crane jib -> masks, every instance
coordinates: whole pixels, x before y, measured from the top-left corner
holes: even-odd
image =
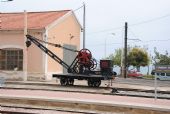
[[[28,40],[26,42],[27,47],[29,47],[31,45],[31,41],[32,42],[36,45],[43,51],[47,54],[53,59],[59,63],[60,64],[67,69],[69,69],[70,66],[68,65],[58,57],[51,51],[48,49],[43,45],[39,42],[40,41],[36,39],[38,38],[34,38],[34,37],[30,35],[26,35],[26,36]]]
[[[63,46],[59,44],[52,43],[41,40],[30,35],[26,35],[27,38],[35,39],[35,40],[49,45],[60,48],[64,48],[63,49],[75,52],[80,52],[77,50],[71,49]]]

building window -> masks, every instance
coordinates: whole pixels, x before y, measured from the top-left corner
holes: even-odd
[[[23,70],[23,50],[19,49],[0,49],[0,70]]]

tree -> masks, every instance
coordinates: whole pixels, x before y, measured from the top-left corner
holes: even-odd
[[[114,65],[116,65],[120,67],[121,65],[121,59],[122,49],[120,48],[118,49],[116,49],[114,54],[109,55],[108,59],[111,59],[112,60]]]
[[[135,47],[133,48],[128,48],[128,58],[127,56],[128,60],[128,66],[132,65],[132,66],[136,67],[139,72],[140,70],[140,66],[147,66],[149,63],[149,57],[147,52],[145,52],[147,51],[139,47]],[[113,62],[113,64],[118,66],[121,67],[121,61],[122,53],[122,49],[120,48],[118,49],[116,49],[114,54],[112,54],[106,59],[111,59]]]
[[[135,47],[131,49],[128,55],[128,66],[132,65],[133,66],[137,68],[137,71],[140,71],[140,66],[147,66],[149,63],[149,59],[148,54],[144,49],[136,47]]]
[[[167,51],[165,51],[165,54],[160,54],[155,47],[154,50],[155,55],[153,59],[154,63],[154,64],[165,65],[170,65],[170,57]],[[155,61],[158,59],[160,61]]]

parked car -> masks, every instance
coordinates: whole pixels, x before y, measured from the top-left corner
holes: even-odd
[[[141,78],[143,77],[143,74],[139,72],[135,71],[128,71],[127,75],[128,77]]]
[[[156,71],[154,70],[150,73],[155,76],[157,76],[155,77],[159,80],[170,80],[170,71],[166,71],[162,70]]]

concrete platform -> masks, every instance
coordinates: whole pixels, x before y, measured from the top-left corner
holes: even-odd
[[[11,105],[21,107],[43,108],[50,109],[61,109],[72,110],[76,110],[101,113],[109,112],[112,113],[133,114],[169,114],[170,112],[170,100],[158,99],[157,100],[149,98],[138,98],[136,97],[118,96],[102,95],[98,94],[78,93],[66,92],[46,91],[47,92],[42,91],[26,90],[20,90],[4,89],[0,89],[0,105]]]

